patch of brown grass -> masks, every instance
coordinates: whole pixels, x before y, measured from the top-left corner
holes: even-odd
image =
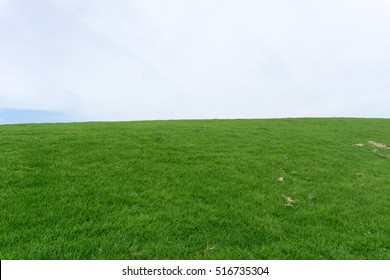
[[[385,144],[373,141],[368,141],[369,144],[377,148],[388,149],[390,149],[390,146]]]

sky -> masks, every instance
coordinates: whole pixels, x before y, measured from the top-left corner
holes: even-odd
[[[163,0],[0,0],[0,123],[76,121],[121,121],[167,119],[214,119],[308,117],[370,117],[390,118],[390,0]]]

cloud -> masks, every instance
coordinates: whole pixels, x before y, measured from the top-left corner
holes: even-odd
[[[136,119],[278,117],[313,116],[374,116],[389,117],[385,104],[390,102],[388,77],[390,73],[390,3],[384,0],[336,1],[283,0],[269,1],[221,1],[156,1],[152,0],[124,1],[93,1],[57,0],[32,2],[3,0],[0,4],[0,38],[2,42],[0,58],[4,63],[0,66],[0,107],[24,108],[70,112],[82,120],[121,120]]]

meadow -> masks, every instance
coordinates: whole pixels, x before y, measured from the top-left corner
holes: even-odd
[[[390,259],[390,119],[353,119],[331,118],[325,119],[217,120],[158,121],[93,123],[2,125],[0,129],[0,259],[254,259]]]

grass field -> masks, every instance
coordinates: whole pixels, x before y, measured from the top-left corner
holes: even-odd
[[[150,121],[146,122],[56,124],[10,125],[0,126],[0,259],[390,259],[390,149],[383,144],[390,144],[390,119],[277,119],[267,120]]]

